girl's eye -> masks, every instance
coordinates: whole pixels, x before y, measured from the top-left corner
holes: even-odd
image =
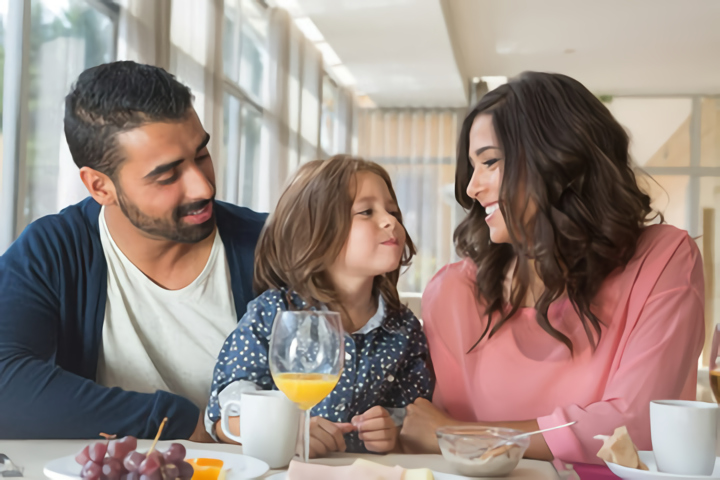
[[[484,162],[482,163],[487,167],[489,167],[493,165],[499,161],[501,159],[494,158],[496,159],[491,159]]]
[[[367,216],[372,215],[372,209],[367,209],[369,210],[365,210],[357,213],[360,215],[362,215]]]
[[[397,218],[401,217],[400,216],[400,212],[398,211],[393,211],[388,213],[392,214],[391,215]]]

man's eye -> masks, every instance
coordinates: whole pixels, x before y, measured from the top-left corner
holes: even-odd
[[[178,178],[178,174],[174,172],[171,176],[163,179],[159,179],[158,178],[157,183],[163,185],[168,185],[174,183]]]

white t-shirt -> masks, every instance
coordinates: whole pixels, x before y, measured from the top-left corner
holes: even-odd
[[[211,252],[205,268],[191,284],[179,290],[167,290],[154,283],[125,256],[113,240],[107,227],[103,208],[99,215],[100,235],[107,264],[107,298],[97,377],[98,383],[110,387],[119,387],[125,390],[147,393],[163,390],[177,394],[189,399],[202,410],[207,406],[215,363],[224,341],[237,325],[229,270],[222,240],[216,231]]]

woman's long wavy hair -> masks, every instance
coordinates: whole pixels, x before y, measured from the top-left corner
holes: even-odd
[[[528,259],[535,259],[535,271],[544,285],[544,293],[536,300],[537,322],[547,333],[573,350],[572,341],[548,322],[548,310],[551,303],[566,293],[580,319],[592,347],[596,348],[601,336],[601,320],[591,310],[593,300],[607,276],[614,270],[625,266],[634,255],[639,238],[645,226],[660,215],[652,212],[650,197],[638,186],[630,159],[628,135],[603,104],[580,83],[566,75],[526,72],[508,83],[486,94],[464,120],[458,145],[455,190],[456,200],[469,212],[453,234],[458,254],[472,260],[477,267],[476,295],[488,318],[484,332],[470,350],[474,349],[485,336],[492,337],[520,308],[529,288],[530,276]],[[474,119],[481,114],[489,114],[504,157],[504,170],[498,200],[511,240],[511,244],[492,244],[483,206],[466,193],[474,170],[469,160],[469,135]],[[514,263],[513,282],[508,300],[504,299],[503,280]],[[525,211],[530,206],[536,211],[528,222]]]
[[[346,155],[337,155],[327,160],[317,160],[306,163],[299,169],[282,195],[275,210],[266,223],[260,236],[255,254],[254,289],[258,294],[269,289],[285,288],[295,292],[310,305],[317,306],[322,303],[338,311],[345,312],[326,271],[340,253],[348,238],[351,226],[356,176],[357,172],[370,172],[379,176],[386,184],[393,200],[398,203],[388,172],[377,163]],[[406,230],[405,246],[398,269],[374,278],[373,295],[382,295],[389,310],[400,311],[401,307],[397,284],[401,268],[409,265],[416,251],[413,243]],[[402,214],[398,213],[398,220],[402,226]]]

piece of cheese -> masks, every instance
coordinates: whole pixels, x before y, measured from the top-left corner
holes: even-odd
[[[433,474],[431,470],[424,468],[420,469],[407,469],[404,473],[403,480],[434,480]]]

